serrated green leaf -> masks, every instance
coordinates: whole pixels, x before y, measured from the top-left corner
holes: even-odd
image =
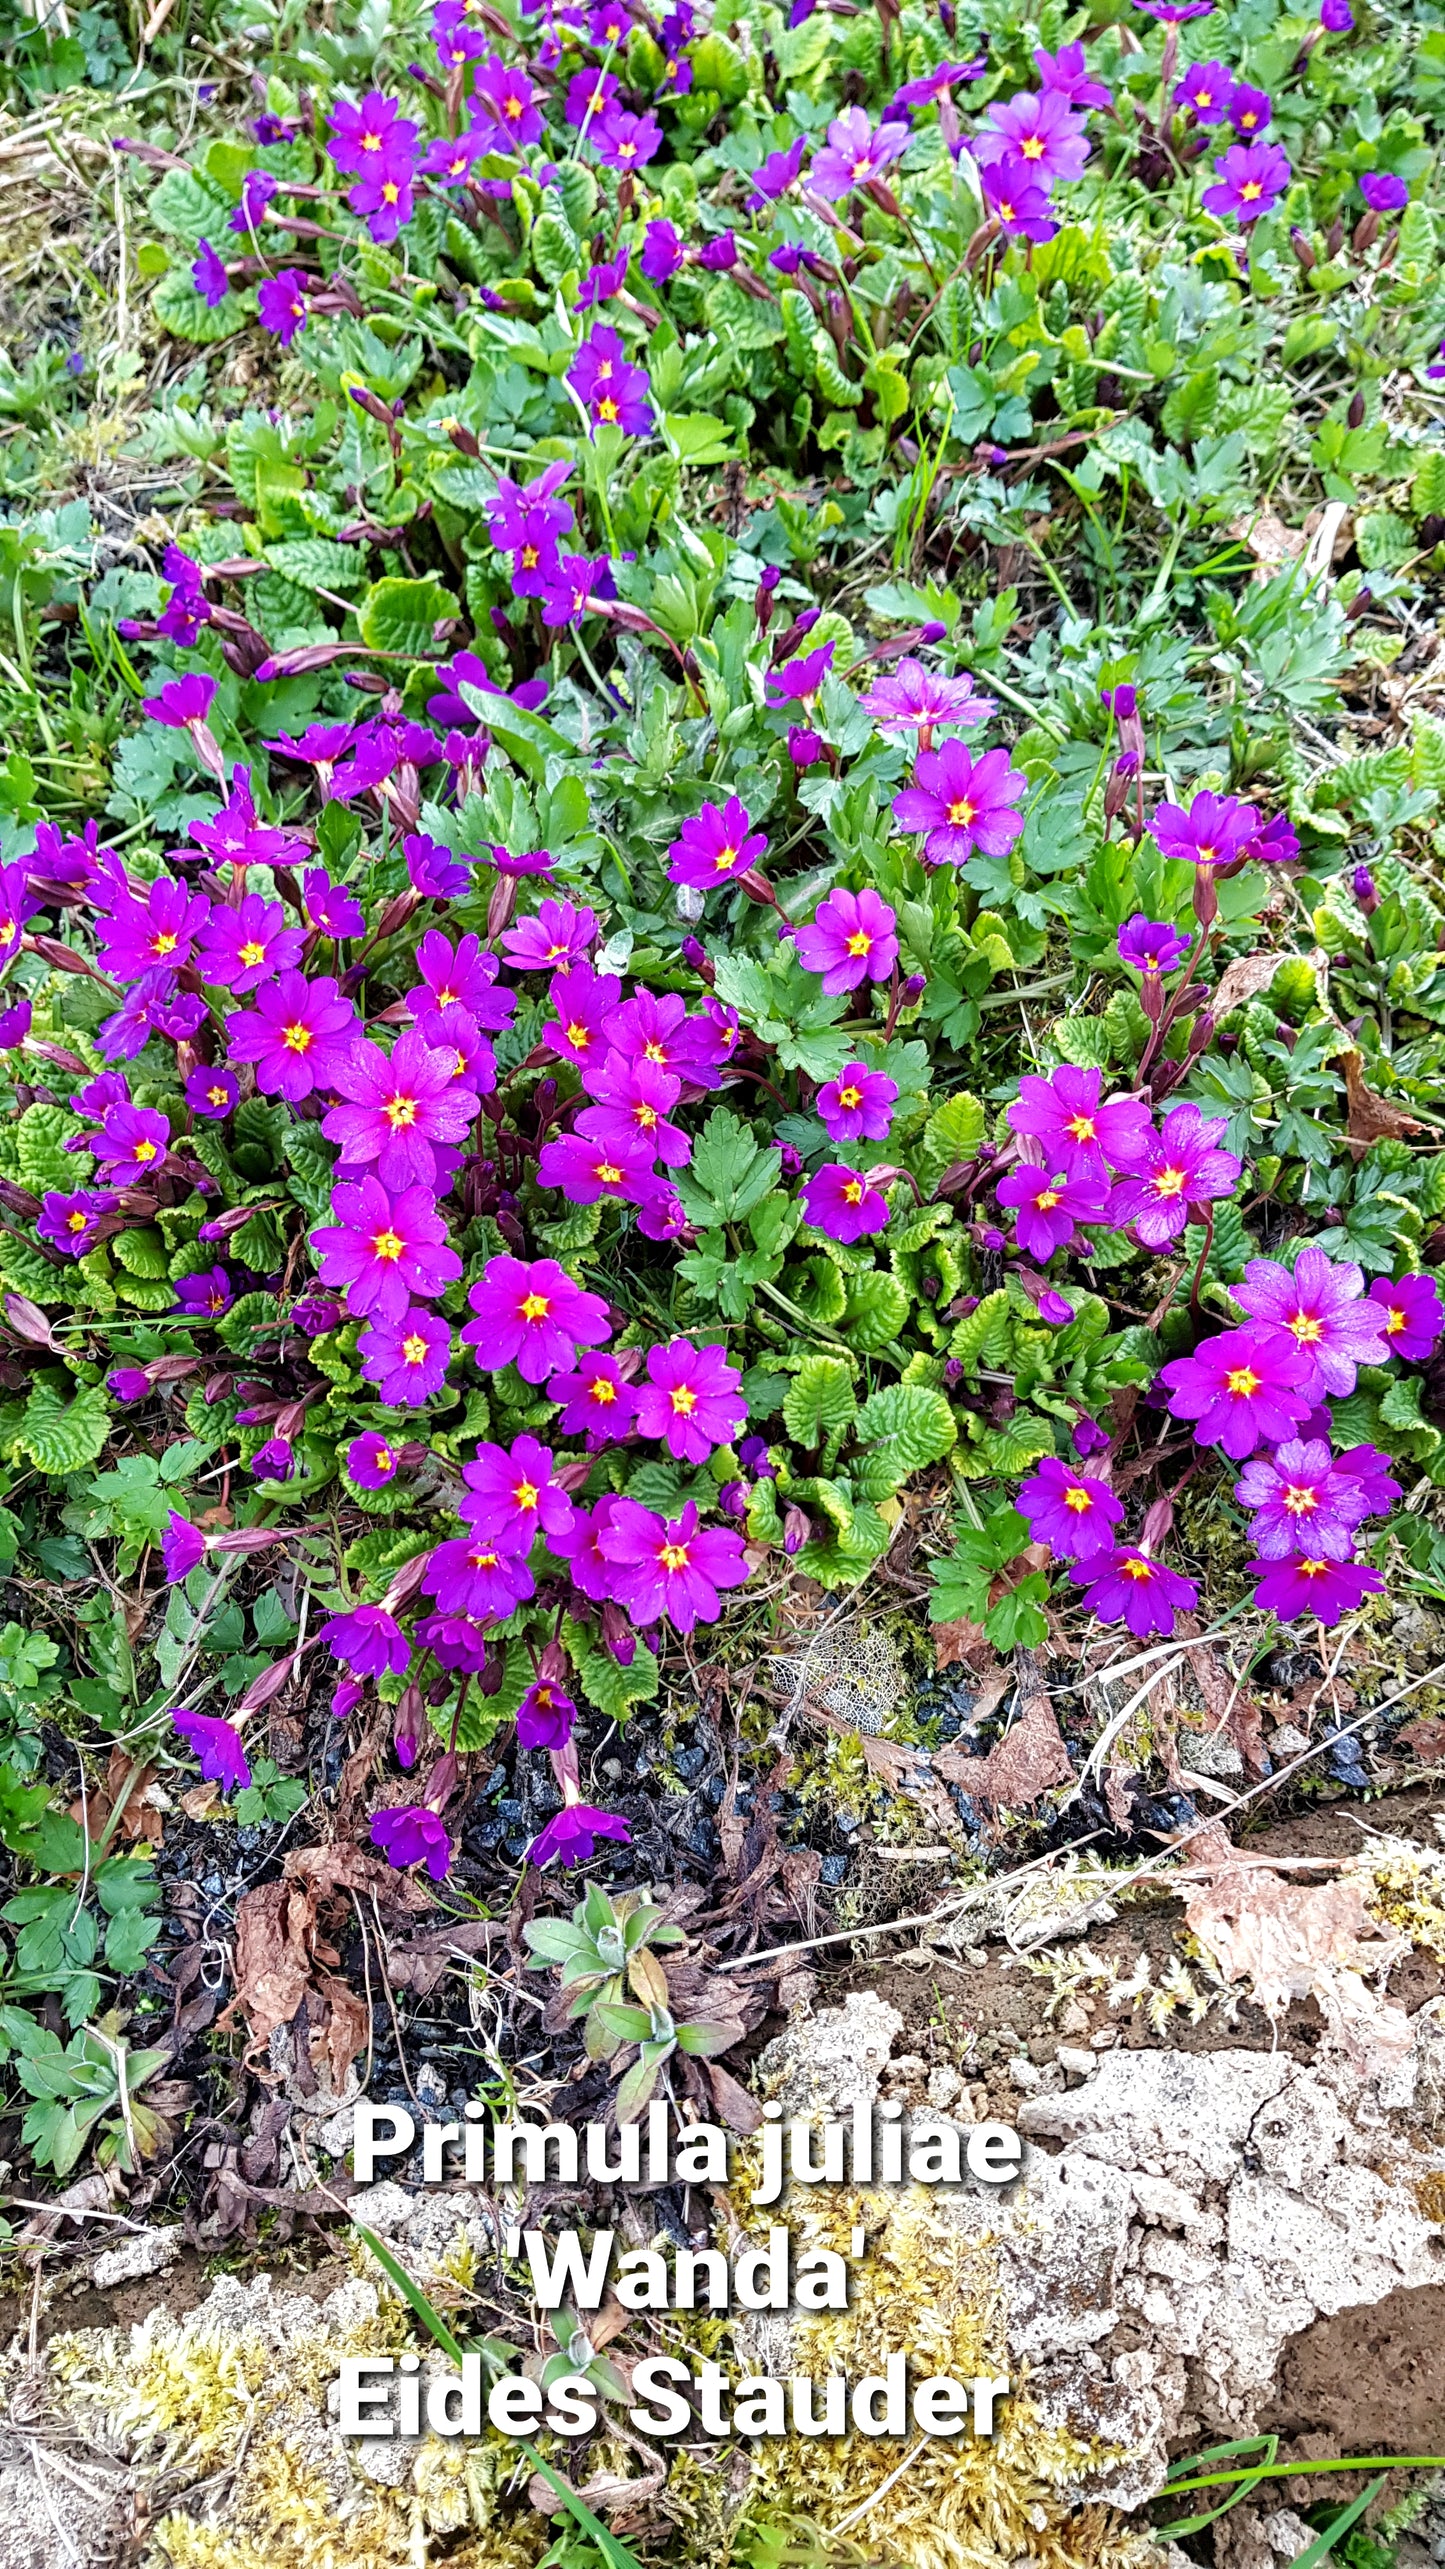
[[[825,1436],[839,1433],[853,1422],[856,1406],[849,1369],[840,1358],[810,1353],[801,1364],[783,1404],[783,1416],[790,1435],[805,1448],[819,1445]]]
[[[79,1176],[76,1156],[65,1153],[61,1144],[84,1129],[80,1118],[64,1107],[37,1101],[24,1109],[15,1131],[21,1184],[36,1194],[50,1190],[73,1192]]]
[[[841,1334],[862,1353],[876,1352],[893,1343],[908,1314],[909,1294],[894,1275],[878,1270],[852,1279],[847,1292],[845,1308],[839,1325]]]
[[[169,1261],[159,1233],[152,1229],[144,1228],[115,1234],[109,1244],[113,1257],[130,1277],[154,1281],[164,1280],[169,1278]]]
[[[50,1377],[38,1377],[25,1404],[16,1445],[46,1474],[65,1475],[83,1470],[99,1458],[109,1433],[110,1408],[102,1386],[82,1386],[71,1399]]]
[[[436,580],[388,576],[372,584],[357,613],[361,637],[369,646],[411,658],[423,659],[436,656],[435,627],[458,617],[457,599]]]

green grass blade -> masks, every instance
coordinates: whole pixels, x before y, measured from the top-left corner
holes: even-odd
[[[535,2471],[558,2496],[597,2547],[608,2569],[642,2569],[634,2552],[614,2536],[549,2462],[526,2439],[516,2438],[518,2447]],[[355,2224],[358,2235],[431,2337],[459,2367],[465,2350],[424,2291],[379,2238],[363,2224]]]
[[[1389,2473],[1383,2472],[1340,2512],[1330,2527],[1319,2535],[1294,2564],[1294,2569],[1316,2569],[1316,2564],[1325,2559],[1339,2541],[1362,2515],[1384,2485]]]

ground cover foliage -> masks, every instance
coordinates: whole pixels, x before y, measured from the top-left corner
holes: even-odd
[[[588,2110],[671,2091],[748,2127],[739,2050],[764,2004],[731,2000],[709,1965],[858,1893],[855,1837],[898,1828],[908,1756],[843,1720],[797,1764],[757,1669],[826,1619],[885,1623],[918,1694],[893,1688],[896,1740],[945,1755],[921,1807],[958,1848],[997,1865],[1055,1835],[1195,1824],[1176,1762],[1135,1725],[1101,1799],[1098,1725],[1061,1732],[1040,1671],[1182,1639],[1254,1785],[1271,1775],[1250,1676],[1286,1649],[1366,1661],[1395,1601],[1445,1582],[1441,1256],[1445,719],[1434,618],[1445,550],[1435,158],[1445,25],[1246,1],[1023,16],[1007,7],[471,8],[321,19],[238,4],[146,38],[97,10],[9,28],[14,165],[50,193],[60,255],[40,293],[20,230],[0,391],[5,740],[0,779],[0,1555],[0,1835],[12,1864],[0,2024],[15,2157],[47,2184],[90,2163],[202,2205],[214,2239],[295,2204],[267,2106],[244,2148],[217,2102],[260,2056],[342,2093],[362,2056],[410,2083],[391,1982],[381,2024],[370,1971],[408,1937],[398,1989],[429,2000],[456,1945],[427,1945],[431,1905],[563,1977],[548,2023]],[[510,2019],[487,2074],[516,2096]],[[1366,1780],[1347,1735],[1328,1771]]]

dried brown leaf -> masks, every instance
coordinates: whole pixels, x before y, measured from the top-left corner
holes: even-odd
[[[969,1761],[964,1778],[970,1795],[998,1807],[1025,1809],[1052,1787],[1071,1780],[1073,1771],[1048,1694],[1036,1691],[1028,1694],[1012,1727],[983,1760]]]
[[[1358,2061],[1398,2057],[1411,2042],[1408,2018],[1368,1989],[1362,1974],[1384,1970],[1410,1950],[1407,1937],[1386,1937],[1366,1911],[1362,1883],[1342,1880],[1319,1884],[1287,1881],[1263,1868],[1229,1864],[1187,1898],[1186,1923],[1225,1979],[1247,1982],[1251,1996],[1272,2016],[1294,1999],[1315,1997],[1337,2042]]]
[[[1407,1138],[1423,1130],[1419,1122],[1371,1090],[1366,1083],[1363,1054],[1351,1049],[1340,1056],[1346,1084],[1348,1107],[1348,1137],[1353,1156],[1358,1160],[1371,1143],[1382,1138]]]

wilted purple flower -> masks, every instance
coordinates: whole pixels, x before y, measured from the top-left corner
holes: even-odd
[[[132,1404],[147,1397],[152,1387],[145,1368],[129,1367],[118,1367],[105,1376],[106,1388],[114,1398],[126,1404]]]
[[[665,219],[654,219],[647,224],[639,263],[643,275],[654,284],[665,284],[680,271],[686,261],[684,245],[673,223]]]
[[[193,1524],[172,1508],[161,1543],[164,1572],[167,1584],[176,1586],[203,1561],[205,1553],[205,1538]]]
[[[423,1805],[397,1806],[377,1813],[371,1821],[371,1842],[384,1853],[390,1866],[399,1870],[424,1861],[430,1878],[437,1881],[444,1879],[450,1867],[452,1850],[449,1834],[440,1816]]]
[[[278,1434],[262,1445],[250,1459],[249,1469],[257,1479],[284,1482],[293,1478],[295,1470],[295,1452],[291,1440]]]
[[[1138,1547],[1118,1546],[1109,1556],[1088,1556],[1071,1570],[1071,1579],[1085,1589],[1083,1604],[1100,1623],[1122,1622],[1133,1637],[1142,1639],[1156,1633],[1167,1636],[1173,1632],[1178,1613],[1192,1613],[1199,1599],[1195,1585]]]
[[[866,980],[886,980],[898,957],[895,911],[874,891],[866,888],[857,894],[841,888],[833,891],[821,902],[811,924],[796,931],[796,951],[806,970],[822,974],[824,992],[829,995],[855,989]]]
[[[807,1223],[844,1245],[883,1230],[890,1219],[887,1200],[866,1174],[840,1164],[827,1164],[805,1180],[801,1192]]]
[[[1073,1448],[1082,1460],[1094,1454],[1107,1451],[1112,1441],[1107,1431],[1100,1427],[1096,1421],[1086,1416],[1081,1416],[1076,1422],[1072,1435]]]
[[[540,1868],[555,1858],[567,1869],[591,1860],[598,1838],[630,1844],[631,1828],[625,1818],[583,1802],[569,1803],[544,1825],[527,1850],[527,1860]]]
[[[1262,1443],[1289,1440],[1308,1415],[1311,1374],[1310,1360],[1281,1328],[1256,1324],[1223,1332],[1201,1343],[1193,1355],[1175,1360],[1163,1367],[1161,1379],[1170,1389],[1168,1408],[1175,1417],[1195,1421],[1195,1439],[1202,1445],[1218,1445],[1229,1458],[1242,1461]]]
[[[1053,1289],[1039,1295],[1036,1307],[1038,1316],[1051,1326],[1062,1327],[1071,1322],[1075,1315],[1074,1307],[1065,1296]]]
[[[1033,1541],[1049,1544],[1058,1559],[1075,1560],[1114,1546],[1112,1527],[1123,1521],[1124,1507],[1105,1481],[1082,1474],[1050,1455],[1020,1487],[1016,1503],[1029,1525]]]
[[[250,1787],[251,1773],[240,1732],[231,1722],[219,1717],[208,1716],[184,1707],[175,1707],[171,1716],[173,1729],[190,1744],[198,1757],[202,1779],[219,1784],[224,1792]]]
[[[322,1623],[317,1638],[327,1646],[332,1656],[360,1677],[376,1677],[384,1673],[399,1673],[407,1667],[411,1654],[409,1645],[394,1617],[379,1604],[364,1604]]]
[[[1246,1573],[1259,1579],[1253,1601],[1258,1608],[1287,1621],[1306,1614],[1325,1626],[1334,1626],[1345,1613],[1356,1610],[1368,1596],[1383,1593],[1384,1581],[1379,1571],[1366,1564],[1295,1554],[1284,1560],[1256,1560],[1246,1565]]]
[[[1293,1272],[1275,1261],[1253,1258],[1246,1266],[1243,1282],[1233,1288],[1234,1299],[1258,1321],[1287,1333],[1306,1362],[1301,1387],[1310,1403],[1328,1397],[1347,1397],[1355,1388],[1358,1365],[1381,1363],[1390,1352],[1386,1315],[1372,1298],[1363,1298],[1363,1269],[1349,1261],[1334,1261],[1311,1244],[1300,1250]]]
[[[924,859],[931,864],[962,864],[978,849],[989,856],[1005,856],[1023,830],[1023,816],[1014,808],[1025,790],[1026,777],[1010,768],[1007,749],[990,750],[975,762],[961,742],[947,742],[938,750],[921,752],[915,766],[915,782],[893,798],[893,812],[901,827],[925,834]]]

